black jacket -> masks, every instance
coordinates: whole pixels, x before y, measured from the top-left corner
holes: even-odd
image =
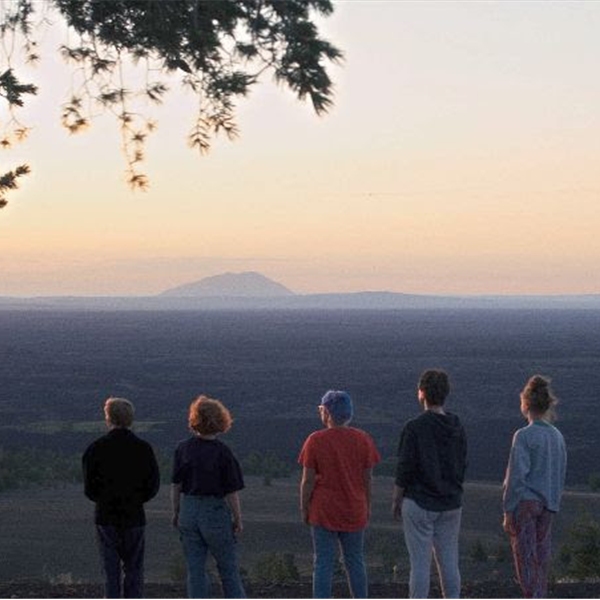
[[[465,431],[458,417],[452,413],[440,414],[426,411],[418,417],[407,422],[402,432],[398,452],[399,457],[396,475],[396,484],[404,489],[404,496],[413,500],[423,509],[433,511],[444,511],[459,508],[462,502],[463,485],[467,463],[467,443]]]
[[[96,524],[129,527],[145,525],[145,515],[143,505],[157,494],[160,484],[159,470],[152,447],[145,441],[140,439],[131,430],[124,428],[115,428],[91,444],[84,453],[82,460],[85,496],[96,503],[95,520]]]

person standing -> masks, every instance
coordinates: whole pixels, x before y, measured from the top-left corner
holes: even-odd
[[[529,379],[520,395],[521,412],[529,424],[514,433],[504,484],[503,503],[504,518],[503,527],[510,538],[517,577],[525,598],[547,598],[548,578],[551,549],[551,531],[554,515],[558,512],[566,474],[567,453],[563,436],[557,428],[552,425],[557,400],[552,393],[549,380],[537,374]]]
[[[95,515],[96,533],[105,579],[105,597],[110,598],[143,598],[143,578],[146,520],[143,505],[157,494],[160,486],[159,470],[152,446],[131,432],[134,416],[134,405],[127,399],[111,397],[106,400],[104,407],[105,420],[109,430],[107,434],[101,437],[88,446],[82,458],[85,495],[95,503]]]
[[[427,598],[429,593],[431,562],[433,555],[438,571],[443,595],[446,599],[460,597],[461,581],[459,567],[458,541],[461,521],[463,485],[467,463],[467,439],[463,426],[457,416],[445,410],[445,401],[450,391],[449,378],[443,370],[432,369],[424,372],[418,381],[418,400],[424,410],[421,415],[407,422],[401,434],[398,453],[398,461],[392,506],[393,517],[403,522],[405,542],[410,558],[409,594],[411,598]]]
[[[353,406],[350,396],[345,391],[328,391],[323,397],[319,406],[320,417],[325,429],[313,433],[307,438],[299,455],[299,462],[303,467],[300,491],[300,508],[304,523],[311,525],[314,551],[313,594],[314,598],[330,598],[338,545],[340,545],[351,592],[354,598],[367,598],[368,589],[366,568],[364,562],[364,534],[370,517],[371,505],[371,483],[372,469],[380,460],[380,456],[371,437],[366,432],[348,425],[353,415]]]
[[[237,536],[243,532],[241,506],[238,492],[244,488],[244,480],[240,466],[232,451],[216,437],[229,430],[233,421],[230,412],[220,401],[201,395],[190,405],[188,422],[193,435],[179,444],[175,452],[171,491],[173,515],[173,525],[179,529],[187,568],[187,589],[189,598],[209,598],[209,583],[205,570],[208,553],[212,554],[216,561],[223,588],[224,598],[245,598],[245,592],[240,573],[237,554]]]

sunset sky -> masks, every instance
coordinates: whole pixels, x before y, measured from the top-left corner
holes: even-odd
[[[186,146],[186,135],[193,122],[192,100],[182,94],[171,95],[157,115],[160,127],[148,143],[149,191],[132,193],[125,183],[119,135],[114,119],[102,118],[82,135],[70,136],[60,127],[60,105],[67,96],[69,73],[56,52],[44,54],[42,62],[28,77],[42,88],[20,117],[34,129],[26,143],[2,154],[2,171],[26,160],[34,170],[0,213],[0,295],[150,295],[170,287],[226,271],[258,271],[299,293],[381,290],[429,294],[497,294],[600,293],[600,2],[410,2],[345,0],[335,3],[336,13],[323,23],[323,34],[346,53],[344,65],[330,69],[336,84],[335,107],[322,119],[268,79],[239,104],[238,119],[241,135],[237,141],[217,140],[209,156],[201,157]],[[58,42],[50,34],[45,45],[54,49]]]

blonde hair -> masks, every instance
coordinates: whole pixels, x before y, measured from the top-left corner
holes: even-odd
[[[201,435],[214,435],[228,431],[231,427],[233,420],[229,411],[219,400],[209,398],[208,396],[200,395],[197,399],[192,402],[189,409],[189,417],[188,419],[189,427]]]
[[[105,418],[108,423],[116,427],[131,427],[134,417],[134,405],[127,399],[115,397],[111,397],[106,400],[104,407]]]

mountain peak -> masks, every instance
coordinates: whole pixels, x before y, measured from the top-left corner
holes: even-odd
[[[294,295],[292,291],[281,284],[257,272],[250,271],[246,272],[234,273],[229,272],[204,278],[198,281],[188,283],[165,290],[159,296],[183,297],[278,297]]]

